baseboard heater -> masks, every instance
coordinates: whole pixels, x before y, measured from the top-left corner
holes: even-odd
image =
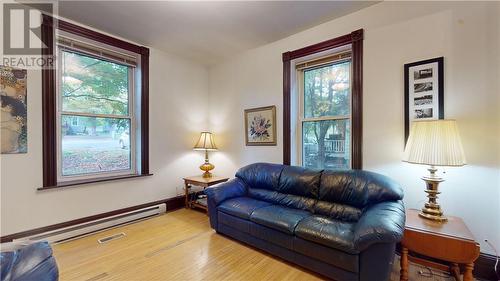
[[[120,214],[88,222],[38,234],[14,240],[20,242],[28,242],[44,240],[50,243],[54,243],[61,242],[85,236],[111,228],[128,224],[165,213],[166,211],[166,203],[161,204]]]

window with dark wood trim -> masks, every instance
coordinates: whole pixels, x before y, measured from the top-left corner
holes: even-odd
[[[292,107],[292,90],[291,86],[292,82],[291,75],[295,73],[296,65],[293,68],[294,73],[292,74],[292,63],[297,61],[301,58],[309,57],[335,49],[341,48],[345,46],[350,46],[351,80],[351,154],[351,169],[362,169],[362,83],[363,45],[364,31],[361,29],[339,37],[316,44],[292,51],[286,52],[282,54],[283,66],[283,162],[286,166],[291,164],[292,148],[292,139],[291,130],[292,122],[291,117]],[[315,64],[321,63],[326,58],[320,58],[307,62]]]
[[[117,179],[132,178],[149,175],[149,125],[149,49],[64,21],[56,19],[47,15],[43,15],[42,28],[42,40],[47,47],[42,49],[42,55],[49,57],[56,56],[56,62],[53,67],[42,70],[42,109],[43,135],[42,139],[43,151],[43,186],[39,189],[44,189]],[[62,170],[62,135],[67,135],[68,128],[85,131],[84,124],[89,122],[98,122],[105,132],[113,135],[112,144],[116,141],[116,145],[128,150],[127,162],[120,166],[110,166],[102,170],[84,170],[84,175],[78,174],[78,170]],[[118,98],[107,99],[113,110],[99,109],[99,104],[94,102],[94,106],[97,110],[83,110],[79,108],[78,98],[88,99],[87,93],[80,93],[77,98],[71,96],[73,102],[66,108],[63,100],[67,98],[62,92],[62,87],[70,85],[72,79],[74,83],[83,82],[64,74],[66,64],[62,66],[63,56],[68,62],[68,70],[76,65],[71,61],[82,61],[104,65],[108,72],[103,75],[119,73],[114,79],[120,83],[121,93]],[[120,109],[114,109],[116,104],[123,105]],[[105,98],[95,94],[92,98]],[[70,134],[78,135],[77,131]]]

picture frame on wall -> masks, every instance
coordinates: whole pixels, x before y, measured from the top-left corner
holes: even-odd
[[[245,133],[245,142],[246,146],[276,146],[277,142],[276,125],[276,108],[273,104],[273,106],[262,107],[249,109],[244,109]]]
[[[0,154],[16,154],[27,153],[28,148],[27,113],[27,70],[9,67],[0,65],[0,109],[1,113],[0,122],[1,147]]]
[[[444,57],[440,57],[431,59],[410,63],[404,65],[404,79],[405,95],[404,99],[405,107],[405,144],[408,138],[411,122],[417,120],[431,120],[444,119]]]

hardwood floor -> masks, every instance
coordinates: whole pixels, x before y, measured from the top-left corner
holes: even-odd
[[[203,213],[191,210],[183,209],[133,224],[109,230],[75,240],[53,245],[54,252],[59,268],[61,281],[69,280],[96,281],[110,280],[129,281],[156,280],[292,280],[308,281],[323,280],[320,276],[226,237],[216,234],[209,226],[208,217]],[[452,279],[442,277],[443,273],[438,273],[431,277],[420,276],[419,271],[430,274],[426,268],[411,264],[410,269],[410,281],[444,281]],[[127,236],[100,245],[96,240],[123,232]],[[396,255],[391,281],[399,281],[399,260]]]
[[[202,213],[191,210],[183,209],[133,224],[109,230],[86,237],[52,246],[60,271],[60,280],[87,280],[91,281],[112,280],[297,280],[322,280],[321,276],[316,275],[223,236],[216,234],[209,226],[208,217]],[[98,244],[98,239],[122,232],[125,233],[125,237],[102,244]]]

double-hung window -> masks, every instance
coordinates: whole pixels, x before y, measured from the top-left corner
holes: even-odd
[[[99,45],[93,45],[70,38],[59,36],[57,45],[58,55],[58,76],[57,101],[58,107],[57,122],[59,146],[58,151],[58,181],[72,180],[89,177],[108,176],[136,173],[135,148],[136,139],[135,128],[137,122],[134,109],[135,89],[134,85],[135,77],[135,56],[123,54]]]
[[[286,166],[291,164],[320,169],[362,169],[362,106],[363,72],[363,44],[364,32],[362,28],[350,33],[298,49],[282,53],[283,67],[283,162]]]
[[[42,189],[86,183],[149,175],[148,154],[148,79],[149,49],[59,20],[57,26],[51,17],[45,16],[42,26],[42,36],[53,41],[45,51],[46,55],[54,55],[56,59],[55,67],[43,70],[42,74],[43,88],[43,132],[44,180]]]
[[[303,166],[312,168],[345,169],[351,168],[351,79],[352,67],[350,50],[328,56],[296,64],[299,104],[299,116],[298,128],[299,160]]]

